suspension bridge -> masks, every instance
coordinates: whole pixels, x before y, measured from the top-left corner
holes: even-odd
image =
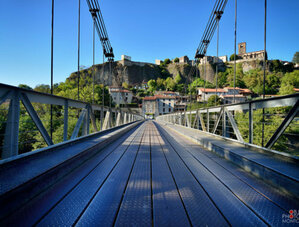
[[[287,132],[288,127],[298,127],[299,94],[295,94],[270,98],[254,100],[247,102],[208,107],[158,116],[155,120],[145,120],[143,116],[129,108],[117,108],[80,101],[62,97],[53,95],[53,58],[52,56],[51,87],[51,94],[43,93],[0,83],[0,105],[8,107],[5,118],[5,131],[1,145],[0,176],[0,226],[170,226],[270,226],[299,225],[299,159],[288,151],[298,152],[299,148],[298,143],[286,144],[284,140],[286,133],[296,139],[299,134]],[[25,114],[33,121],[45,144],[43,148],[20,154],[20,117]],[[195,55],[196,60],[203,58],[225,9],[227,0],[217,0]],[[97,0],[87,0],[94,26],[93,33],[97,32],[102,43],[104,56],[112,63],[114,55]],[[62,129],[60,142],[53,141],[53,114],[55,110],[59,112]],[[279,121],[274,123],[275,129],[269,138],[264,135],[264,131],[268,129],[266,120],[273,116],[279,116]],[[41,106],[48,106],[51,113],[50,122],[45,122],[36,108]],[[80,61],[80,42],[78,42],[78,93],[79,95]],[[284,144],[285,152],[274,150],[280,144]],[[76,119],[76,124],[72,129],[69,125],[70,119]],[[80,15],[78,30],[78,41],[80,37]],[[262,146],[257,145],[256,141],[262,139]],[[241,133],[240,127],[246,128],[246,133]],[[54,12],[54,0],[52,6],[52,23]],[[197,70],[194,66],[190,76]]]

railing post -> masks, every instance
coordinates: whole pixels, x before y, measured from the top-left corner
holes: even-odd
[[[19,126],[20,106],[20,93],[18,90],[14,90],[12,94],[9,106],[8,118],[6,124],[4,140],[4,145],[3,149],[2,158],[3,159],[18,155],[18,146]]]
[[[68,100],[65,100],[64,103],[64,129],[63,140],[66,141],[67,141],[68,133]]]
[[[125,111],[123,118],[123,124],[127,124],[127,113]]]
[[[209,109],[207,109],[207,132],[211,131],[210,130],[209,117]]]
[[[227,124],[226,120],[227,120],[226,116],[226,112],[224,106],[223,109],[223,116],[222,121],[223,119],[222,124],[223,122],[222,131],[223,137],[227,137]]]
[[[100,116],[101,120],[99,121],[101,121],[101,125],[100,130],[102,131],[103,130],[104,116],[104,109],[102,104],[101,108],[101,112]]]
[[[252,145],[253,141],[253,112],[252,103],[250,100],[249,105],[249,143],[251,143]]]
[[[121,114],[120,112],[117,113],[116,126],[120,126],[120,122]]]

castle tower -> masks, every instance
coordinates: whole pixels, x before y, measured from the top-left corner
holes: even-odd
[[[241,55],[246,54],[246,42],[241,42],[243,43],[239,43],[238,46],[238,55]]]

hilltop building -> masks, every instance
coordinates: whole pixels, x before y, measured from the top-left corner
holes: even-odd
[[[242,58],[244,60],[263,60],[265,55],[265,51],[264,50],[258,51],[248,52],[247,54],[247,43],[245,42],[243,42],[238,44],[238,56]]]
[[[218,88],[216,92],[216,89],[206,88],[207,89],[202,88],[198,88],[197,99],[198,103],[199,102],[207,101],[212,95],[216,95],[220,97],[223,101],[224,105],[225,104],[233,103],[234,94],[235,96],[235,103],[244,102],[250,97],[251,97],[252,93],[249,89],[244,89],[236,87],[235,89],[232,87],[226,87],[224,88]]]
[[[110,86],[109,88],[109,92],[113,100],[113,102],[117,104],[117,105],[129,103],[132,103],[133,93],[131,91],[127,90],[122,87],[114,86]]]
[[[143,115],[148,116],[157,116],[174,112],[179,111],[185,111],[187,105],[188,97],[186,96],[180,96],[179,92],[163,91],[157,91],[154,96],[148,96],[143,99],[142,109]]]

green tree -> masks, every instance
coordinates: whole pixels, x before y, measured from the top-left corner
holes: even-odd
[[[224,87],[228,85],[227,79],[227,75],[228,75],[227,71],[223,72],[219,72],[218,75],[218,86],[220,87]]]
[[[279,94],[282,95],[286,95],[295,93],[294,88],[299,88],[299,72],[298,70],[294,70],[296,71],[290,73],[286,73],[282,78],[281,81],[281,86],[279,90]]]
[[[49,85],[44,84],[40,84],[38,85],[33,89],[36,91],[44,93],[51,93],[51,90]]]
[[[179,61],[179,58],[177,56],[173,61],[176,63],[180,62]]]
[[[171,63],[170,59],[168,58],[166,58],[163,63],[166,65]]]
[[[19,84],[18,87],[21,88],[31,90],[33,90],[31,87],[25,84]]]
[[[153,79],[151,80],[149,80],[148,83],[149,88],[147,89],[152,93],[154,93],[155,92],[157,88],[157,84],[155,80]]]
[[[235,57],[235,54],[232,54],[230,57],[230,61],[234,61]],[[236,60],[241,59],[241,57],[237,55],[236,56]]]
[[[182,79],[179,73],[178,73],[175,78],[176,79],[174,79],[176,84],[179,84],[182,80]]]
[[[238,87],[244,88],[245,86],[244,80],[243,79],[244,75],[242,65],[243,64],[239,63],[236,66],[236,75],[235,86]],[[226,84],[232,87],[233,87],[234,83],[234,69],[233,67],[231,68],[227,68],[226,72],[227,74],[227,82]]]
[[[130,88],[128,83],[127,82],[123,82],[122,84],[122,88],[123,87],[127,89],[129,89]]]
[[[296,52],[293,57],[292,62],[296,64],[299,63],[299,52]]]
[[[166,88],[166,90],[170,91],[174,91],[176,86],[176,84],[174,80],[170,77],[169,77],[165,80],[164,84]]]
[[[211,95],[208,99],[208,103],[207,101],[208,106],[214,106],[221,105],[222,103],[221,98],[217,95]]]
[[[156,81],[157,89],[158,90],[165,90],[165,88],[164,84],[165,80],[158,77]]]

